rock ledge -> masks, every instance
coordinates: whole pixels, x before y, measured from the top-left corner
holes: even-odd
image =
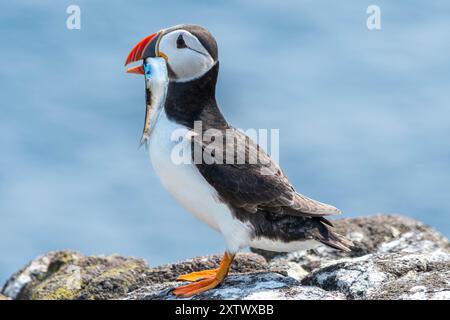
[[[450,243],[437,232],[417,221],[399,216],[380,215],[370,217],[335,220],[337,230],[355,242],[355,249],[349,254],[322,247],[312,251],[302,251],[286,254],[279,254],[258,250],[252,253],[240,253],[233,264],[230,275],[220,287],[197,296],[192,299],[403,299],[450,299]],[[214,268],[220,260],[220,256],[199,257],[173,264],[150,268],[144,260],[116,255],[106,256],[85,256],[69,250],[48,253],[35,259],[8,280],[0,293],[0,299],[174,299],[171,288],[180,285],[176,280],[177,275],[208,268]]]

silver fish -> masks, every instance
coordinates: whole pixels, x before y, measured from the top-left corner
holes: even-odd
[[[153,128],[152,126],[157,120],[162,109],[163,109],[169,80],[168,81],[168,76],[166,62],[164,58],[156,57],[158,58],[149,58],[145,59],[143,65],[146,89],[146,108],[143,132],[140,143],[140,147],[145,144],[148,148],[149,137]]]

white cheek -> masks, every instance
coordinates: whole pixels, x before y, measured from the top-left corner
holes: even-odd
[[[188,81],[200,77],[210,70],[214,63],[213,59],[211,57],[203,55],[197,52],[187,48],[185,49],[180,49],[175,53],[168,55],[169,59],[169,65],[174,73],[176,74],[178,81]]]
[[[195,36],[186,31],[182,30],[183,31],[174,31],[163,36],[159,45],[159,51],[168,57],[168,64],[170,68],[176,75],[174,81],[181,82],[189,81],[201,77],[214,66],[215,62],[208,52]],[[177,48],[177,40],[180,35],[182,36],[188,48]]]

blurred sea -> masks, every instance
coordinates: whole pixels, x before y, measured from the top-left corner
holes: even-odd
[[[366,8],[374,1],[216,1],[59,1],[28,1],[0,2],[0,148],[0,283],[31,259],[50,250],[69,248],[88,254],[118,253],[146,258],[151,265],[222,251],[224,247],[220,236],[184,211],[164,190],[152,170],[144,149],[138,149],[144,114],[143,78],[124,73],[123,63],[130,49],[143,37],[162,28],[181,23],[196,23],[206,27],[215,35],[219,45],[221,66],[218,88],[218,100],[228,120],[238,128],[280,128],[280,164],[298,190],[304,194],[339,207],[347,217],[380,213],[398,213],[422,220],[449,236],[450,228],[450,3],[446,1],[375,1],[381,8],[382,28],[379,32],[366,29]],[[72,3],[81,7],[81,30],[67,30],[66,9]]]

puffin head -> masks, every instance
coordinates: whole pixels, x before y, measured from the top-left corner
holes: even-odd
[[[202,76],[212,68],[218,62],[218,53],[217,44],[214,38],[209,31],[200,26],[194,25],[179,25],[166,29],[164,29],[141,40],[130,52],[126,60],[125,65],[152,57],[160,57],[164,58],[166,62],[170,81],[180,82],[184,82],[196,79]],[[139,65],[126,70],[130,73],[144,74],[143,65]]]

